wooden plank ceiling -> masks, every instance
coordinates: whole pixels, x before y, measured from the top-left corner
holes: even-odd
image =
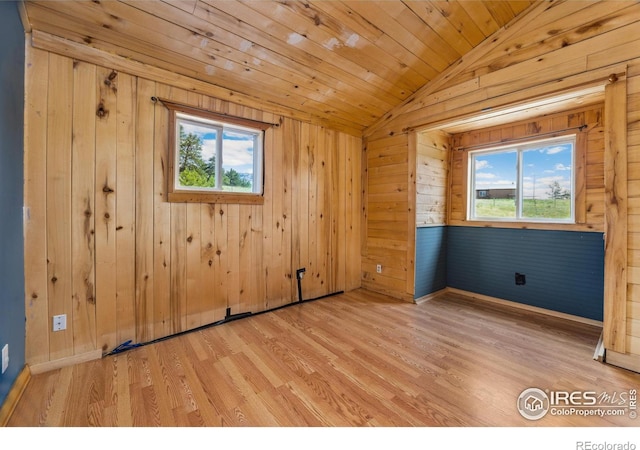
[[[535,1],[352,1],[318,0],[311,1],[155,0],[26,1],[25,9],[30,28],[212,84],[254,100],[258,104],[273,105],[274,109],[290,111],[294,117],[305,116],[332,128],[359,133],[401,103],[479,44],[527,9]]]

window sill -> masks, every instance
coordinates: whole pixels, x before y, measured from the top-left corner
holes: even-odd
[[[480,223],[484,224],[488,223],[493,224],[512,224],[516,225],[520,224],[528,226],[543,224],[543,225],[562,226],[571,226],[578,224],[572,220],[562,220],[558,221],[550,220],[542,220],[530,219],[532,220],[522,219],[518,220],[505,218],[506,219],[496,218],[468,218],[466,222],[475,223]]]
[[[213,193],[209,192],[172,192],[168,194],[168,201],[172,203],[212,203],[235,204],[264,205],[264,196],[260,194],[232,193],[228,192]]]
[[[604,232],[604,225],[592,223],[563,223],[533,222],[485,221],[474,220],[450,220],[447,225],[454,226],[479,227],[496,228],[510,228],[525,229],[554,230],[575,231],[592,232]]]

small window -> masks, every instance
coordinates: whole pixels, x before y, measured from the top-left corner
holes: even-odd
[[[269,124],[238,118],[229,117],[164,102],[171,110],[170,137],[170,165],[168,185],[168,193],[169,201],[184,202],[263,203],[263,180],[264,134]]]
[[[469,153],[470,180],[469,205],[469,220],[549,222],[574,223],[574,160],[575,136],[565,137],[528,142],[520,144],[473,151]]]

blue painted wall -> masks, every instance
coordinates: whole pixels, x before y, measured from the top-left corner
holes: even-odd
[[[10,360],[8,371],[0,375],[0,404],[3,403],[14,382],[25,363],[25,321],[24,288],[23,227],[23,127],[24,83],[24,31],[19,15],[16,2],[0,1],[0,82],[0,257],[0,349],[8,343]]]
[[[416,235],[416,267],[415,290],[414,296],[416,299],[438,291],[447,287],[447,226],[440,227],[431,227],[417,228]]]
[[[449,227],[447,231],[447,286],[512,301],[601,321],[603,317],[604,252],[603,234],[578,232],[468,227]],[[515,272],[526,274],[526,285],[515,285]]]

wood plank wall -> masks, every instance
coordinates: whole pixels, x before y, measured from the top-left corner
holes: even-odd
[[[538,136],[547,136],[557,133],[576,133],[575,173],[576,185],[575,199],[576,205],[576,224],[525,224],[500,222],[500,227],[576,230],[585,231],[604,231],[604,108],[602,104],[549,115],[539,118],[521,121],[502,126],[497,126],[451,135],[451,178],[449,192],[450,204],[448,224],[462,226],[477,226],[488,227],[495,226],[495,222],[486,221],[467,221],[467,172],[468,150],[478,147],[483,147],[505,143],[511,140],[534,139]],[[578,131],[577,127],[584,127],[583,131]]]
[[[628,248],[627,261],[628,265],[627,278],[628,286],[626,320],[627,339],[626,344],[627,353],[640,355],[640,60],[635,60],[629,67],[627,82],[627,118],[628,126],[627,139],[628,151],[627,155],[628,199],[628,208],[627,225],[628,231],[627,242]],[[637,365],[640,369],[640,358]]]
[[[416,227],[445,225],[447,221],[448,199],[449,160],[450,150],[450,136],[446,133],[439,131],[414,133],[417,140],[416,179]]]
[[[366,244],[363,249],[362,262],[362,283],[363,287],[407,300],[413,300],[413,278],[408,275],[413,266],[414,252],[411,243],[415,243],[415,226],[410,213],[415,210],[414,206],[415,170],[409,163],[410,152],[407,133],[376,140],[366,144],[366,199],[365,206],[366,228]],[[377,264],[382,266],[381,272],[377,273]]]
[[[25,232],[26,272],[27,364],[34,365],[108,351],[126,341],[145,342],[224,319],[228,307],[231,314],[263,311],[297,300],[296,268],[307,268],[301,287],[305,300],[361,286],[362,139],[315,125],[245,107],[105,67],[27,46],[26,102],[25,201],[28,211]],[[151,100],[152,95],[223,113],[280,124],[267,132],[265,143],[265,205],[167,203],[166,196],[168,110]],[[52,332],[52,315],[67,314],[67,331]]]
[[[627,353],[640,368],[640,284],[640,177],[640,73],[640,5],[636,2],[540,2],[531,13],[498,32],[491,41],[484,43],[402,105],[389,113],[376,125],[365,131],[364,135],[370,147],[381,141],[424,128],[434,128],[438,125],[461,119],[471,119],[481,111],[491,108],[495,111],[514,105],[599,83],[605,84],[610,74],[626,72],[627,94],[629,206],[628,241],[629,248],[627,310]],[[401,286],[397,286],[396,296],[406,295]],[[407,247],[412,236],[408,235]],[[381,287],[393,289],[380,283]],[[408,272],[415,269],[407,266]]]

